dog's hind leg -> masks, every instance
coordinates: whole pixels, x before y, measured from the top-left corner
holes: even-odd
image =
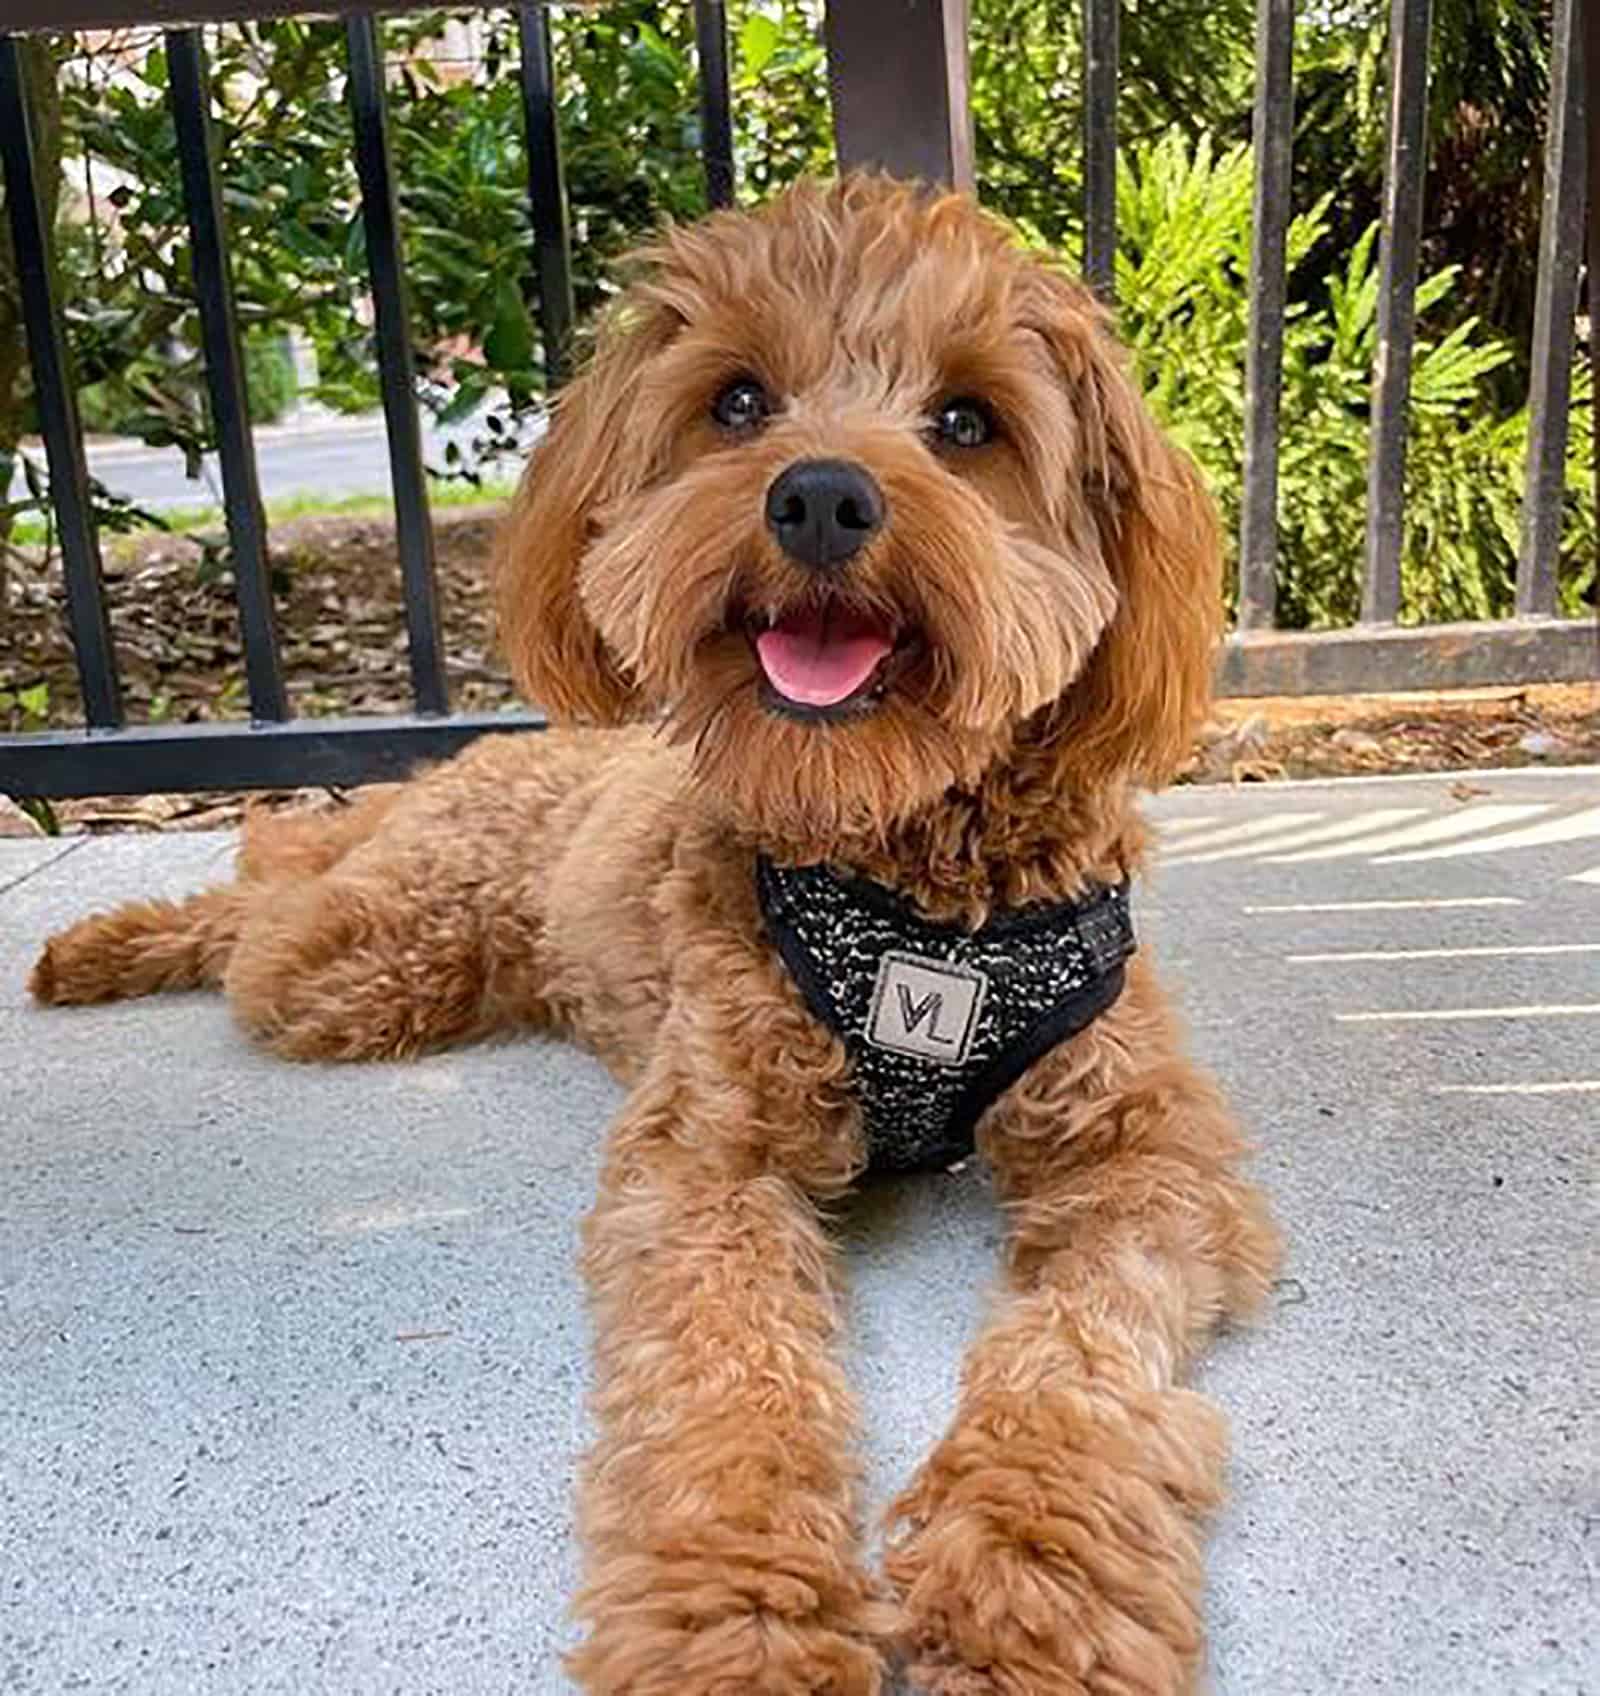
[[[272,897],[253,906],[223,984],[238,1020],[258,1040],[287,1058],[348,1060],[404,1057],[511,1028],[565,1023],[549,992],[555,975],[546,936],[545,905],[554,845],[549,817],[597,764],[584,746],[493,737],[393,795],[374,797],[368,819],[350,819],[345,850],[322,874],[270,886]],[[263,844],[269,869],[288,857],[304,869],[327,844],[280,835]]]
[[[237,876],[243,881],[279,880],[287,877],[308,878],[325,872],[376,833],[402,794],[402,785],[392,784],[370,788],[343,805],[306,810],[268,811],[253,807],[246,815],[236,865]]]
[[[549,975],[542,956],[543,924],[533,902],[520,926],[489,925],[484,902],[462,868],[420,852],[349,861],[308,882],[273,887],[274,898],[252,910],[222,984],[238,1020],[255,1038],[286,1058],[346,1060],[401,1058],[488,1034],[497,1028],[550,1022],[539,991]],[[496,994],[497,985],[514,979],[518,995]]]
[[[180,902],[160,900],[134,903],[79,921],[46,942],[29,978],[29,990],[41,1004],[79,1005],[219,984],[253,894],[238,884],[203,891]]]
[[[166,989],[213,989],[219,985],[249,912],[277,900],[288,880],[306,879],[326,870],[373,835],[394,802],[395,788],[363,795],[350,806],[314,812],[253,812],[246,819],[238,857],[238,882],[192,895],[185,901],[136,901],[73,923],[46,943],[28,981],[35,999],[49,1006],[66,1007],[149,996]]]
[[[274,904],[282,891],[267,894],[264,886],[312,876],[331,867],[376,831],[397,793],[392,787],[365,795],[347,807],[319,812],[257,813],[247,817],[236,865],[239,882],[207,890],[180,901],[156,900],[130,903],[75,923],[46,942],[29,979],[30,992],[47,1005],[81,1005],[219,985],[248,913],[254,906]]]
[[[180,902],[142,902],[82,921],[48,942],[31,979],[36,998],[56,1004],[105,1000],[170,988],[221,984],[245,1028],[285,1056],[301,1058],[394,1058],[515,1025],[561,1023],[548,992],[552,977],[545,937],[545,883],[565,832],[551,832],[551,817],[581,786],[601,783],[609,749],[594,739],[575,736],[538,744],[521,737],[491,737],[412,782],[362,796],[347,808],[256,817],[248,821],[238,859],[239,882]]]

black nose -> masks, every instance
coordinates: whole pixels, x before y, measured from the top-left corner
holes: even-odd
[[[877,484],[863,466],[839,459],[811,459],[793,463],[772,482],[766,498],[766,521],[784,551],[803,565],[824,569],[837,566],[855,554],[881,526],[884,515],[884,500]]]

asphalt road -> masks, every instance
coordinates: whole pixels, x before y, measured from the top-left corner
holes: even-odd
[[[0,1184],[0,1686],[8,1692],[442,1693],[562,1691],[563,1600],[575,1574],[568,1493],[584,1431],[585,1335],[572,1254],[614,1088],[583,1056],[531,1039],[390,1068],[294,1068],[250,1052],[207,997],[45,1015],[24,1004],[21,977],[44,934],[93,902],[190,889],[224,870],[225,838],[123,838],[0,844],[0,1061],[6,1081]],[[1290,1233],[1291,1257],[1266,1324],[1213,1350],[1202,1380],[1234,1416],[1233,1492],[1212,1544],[1210,1612],[1215,1696],[1575,1696],[1600,1690],[1596,1181],[1594,1135],[1600,1100],[1600,770],[1178,792],[1154,804],[1167,846],[1136,911],[1261,1150],[1259,1167]],[[840,1221],[853,1287],[848,1359],[863,1398],[870,1498],[880,1504],[937,1435],[951,1408],[961,1345],[981,1316],[1001,1227],[979,1171],[875,1189]]]
[[[265,501],[300,496],[335,499],[353,496],[385,496],[391,491],[387,439],[382,417],[378,415],[357,419],[331,418],[260,428],[255,433],[258,478]],[[207,457],[201,479],[188,479],[182,456],[173,449],[150,449],[136,442],[95,440],[88,445],[89,471],[112,491],[153,512],[222,504],[222,482],[214,456]],[[423,422],[423,463],[442,469],[446,445],[454,439],[465,449],[474,433],[482,430],[481,420],[444,430]],[[512,477],[516,468],[508,461],[503,476]],[[20,472],[13,480],[21,487]]]

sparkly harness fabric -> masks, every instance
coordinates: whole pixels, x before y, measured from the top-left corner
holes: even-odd
[[[756,863],[757,891],[768,930],[809,1007],[844,1042],[864,1119],[871,1171],[886,1173],[945,1168],[973,1153],[975,1124],[985,1109],[1049,1049],[1087,1026],[1116,1000],[1124,984],[1125,961],[1135,950],[1127,884],[1096,888],[1079,901],[1009,910],[976,931],[930,921],[894,891],[820,866],[780,867],[762,856]]]

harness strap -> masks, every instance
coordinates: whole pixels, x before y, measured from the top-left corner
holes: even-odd
[[[947,1167],[973,1153],[975,1125],[989,1105],[1047,1051],[1086,1027],[1117,1000],[1124,985],[1126,961],[1136,949],[1127,884],[1094,887],[1078,900],[1007,910],[977,930],[928,920],[898,893],[866,880],[846,877],[825,866],[780,867],[761,855],[755,870],[758,897],[769,933],[811,1012],[839,1037],[852,1061],[852,1077],[866,1130],[870,1170],[888,1172]]]

